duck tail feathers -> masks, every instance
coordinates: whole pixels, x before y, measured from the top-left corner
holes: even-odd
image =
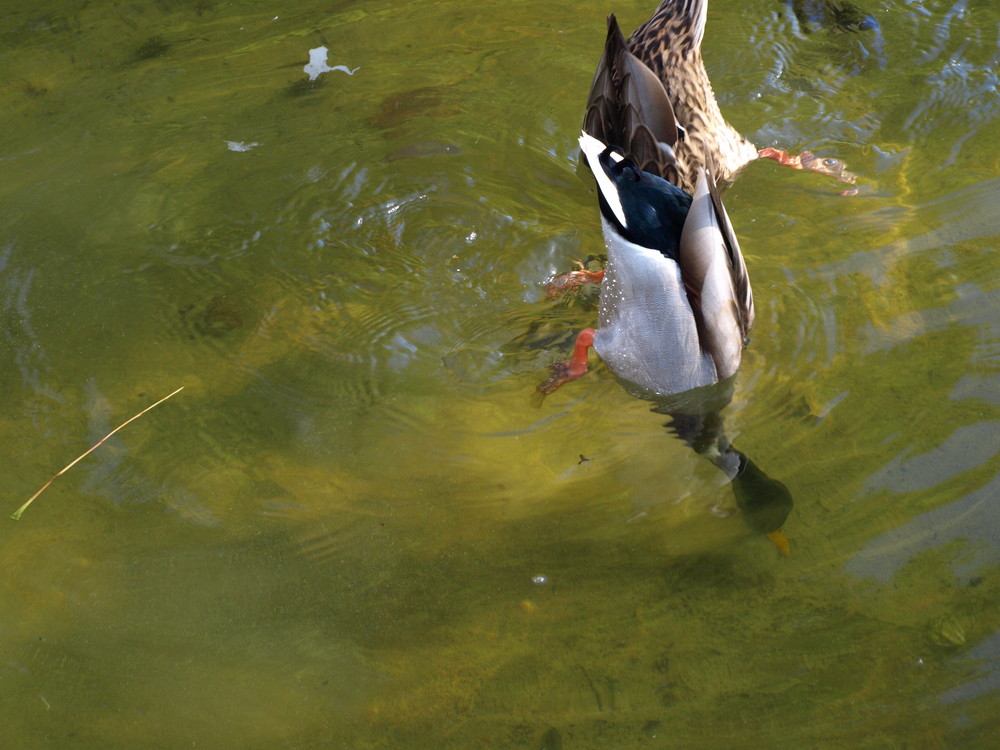
[[[615,17],[612,13],[608,19],[608,31],[604,52],[598,66],[587,102],[583,130],[612,147],[618,148],[645,171],[670,180],[670,172],[676,165],[673,149],[679,138],[679,128],[673,108],[660,79],[650,68],[629,51]]]

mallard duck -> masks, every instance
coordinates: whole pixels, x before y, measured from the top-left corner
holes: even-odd
[[[597,330],[587,328],[579,334],[571,361],[554,365],[548,380],[537,388],[543,395],[586,373],[588,348],[592,345],[612,372],[636,395],[664,397],[726,380],[738,370],[745,338],[754,320],[754,304],[748,274],[739,246],[710,172],[698,168],[692,196],[658,175],[643,170],[632,160],[591,135],[582,132],[579,145],[597,182],[607,257],[600,298]]]
[[[625,41],[614,14],[608,16],[608,31],[604,50],[588,98],[583,130],[606,144],[618,148],[645,171],[662,177],[691,194],[694,189],[699,169],[713,163],[717,182],[723,188],[732,182],[743,166],[759,158],[769,158],[796,169],[808,169],[852,183],[854,179],[839,159],[814,157],[809,151],[794,157],[771,146],[760,150],[723,119],[702,59],[701,44],[704,35],[708,0],[663,0],[654,14]]]
[[[789,548],[779,530],[792,506],[792,497],[782,483],[770,478],[725,438],[719,411],[728,401],[733,377],[739,367],[746,336],[754,321],[754,304],[748,273],[735,235],[719,196],[715,176],[728,183],[745,164],[764,155],[723,120],[701,61],[700,45],[704,29],[706,0],[664,0],[656,14],[626,43],[612,14],[605,49],[591,90],[579,146],[597,183],[607,261],[604,272],[577,271],[573,276],[602,283],[597,329],[584,329],[578,336],[571,360],[552,366],[548,379],[536,389],[541,396],[586,373],[591,345],[630,392],[656,402],[655,411],[671,415],[670,428],[728,475],[741,511],[752,529],[768,534],[783,553]],[[771,156],[794,166],[795,158]]]
[[[703,168],[696,171],[693,196],[658,176],[640,169],[633,161],[587,133],[580,134],[580,147],[597,183],[607,259],[602,285],[597,329],[585,329],[578,335],[572,359],[552,367],[549,379],[537,389],[542,396],[587,372],[589,347],[593,347],[630,393],[654,402],[654,411],[671,416],[670,428],[693,449],[721,469],[730,480],[739,509],[751,529],[767,535],[782,553],[788,554],[788,542],[780,530],[794,503],[788,489],[761,469],[725,437],[720,411],[731,398],[732,378],[739,367],[746,335],[754,321],[754,302],[747,270],[736,238],[710,172]]]
[[[601,220],[607,254],[596,329],[584,329],[578,336],[571,360],[552,366],[549,379],[537,389],[542,396],[587,372],[591,345],[628,392],[656,403],[655,411],[671,416],[670,428],[693,449],[724,471],[731,483],[739,509],[751,529],[767,535],[783,554],[788,554],[788,542],[780,530],[794,503],[783,483],[770,477],[725,438],[720,411],[731,397],[732,379],[739,368],[746,336],[754,320],[754,304],[748,273],[736,238],[710,171],[698,168],[692,196],[655,174],[641,170],[633,161],[587,133],[580,134],[580,146],[598,187]]]

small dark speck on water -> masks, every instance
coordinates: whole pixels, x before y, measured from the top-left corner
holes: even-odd
[[[315,80],[303,79],[298,80],[293,83],[288,85],[284,90],[285,95],[293,98],[303,96],[312,93],[321,87],[321,77]]]
[[[422,141],[407,145],[387,157],[385,160],[390,162],[402,159],[411,158],[421,158],[440,155],[457,155],[462,153],[461,149],[456,145],[448,143],[435,141]]]
[[[669,672],[669,666],[670,662],[668,654],[662,654],[653,661],[652,666],[655,671],[662,674],[665,674]]]
[[[214,297],[201,309],[194,305],[189,305],[179,311],[180,316],[183,322],[199,335],[220,338],[243,326],[244,322],[239,305],[223,293]]]
[[[136,48],[133,54],[133,60],[138,61],[149,60],[163,56],[169,49],[171,45],[159,36],[154,36],[147,39]]]
[[[551,728],[543,735],[539,750],[562,750],[563,746],[561,736],[557,729]]]
[[[662,725],[662,722],[658,720],[652,720],[647,722],[642,728],[643,735],[651,739],[655,739],[658,735],[660,729]]]

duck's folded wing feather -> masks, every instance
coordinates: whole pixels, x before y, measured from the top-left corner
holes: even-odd
[[[715,212],[731,263],[736,302],[740,313],[742,335],[746,337],[755,320],[755,311],[751,286],[747,269],[736,235],[722,202],[714,176],[714,167],[710,159],[707,165],[706,182]]]
[[[739,367],[745,335],[753,316],[752,300],[746,268],[732,232],[720,201],[718,210],[710,192],[711,179],[705,170],[700,170],[690,209],[681,234],[679,257],[681,273],[698,329],[701,346],[713,358],[720,379],[731,377]]]

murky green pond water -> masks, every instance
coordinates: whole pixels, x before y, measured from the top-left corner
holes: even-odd
[[[997,5],[983,0],[856,0],[882,29],[841,34],[798,24],[777,0],[712,0],[704,52],[724,113],[757,143],[841,156],[859,176],[859,196],[839,197],[840,183],[763,163],[752,164],[725,196],[754,281],[759,316],[725,419],[730,436],[794,494],[787,558],[745,525],[719,472],[662,427],[665,421],[600,370],[533,407],[530,393],[576,332],[597,318],[592,296],[545,300],[544,280],[603,249],[593,191],[576,166],[576,134],[610,10],[631,30],[652,11],[653,2],[300,2],[291,10],[257,1],[9,2],[0,26],[0,283],[2,287],[2,493],[10,513],[57,470],[128,417],[181,385],[186,390],[108,440],[0,531],[0,726],[18,748],[776,748],[993,747],[1000,722],[1000,187]],[[338,70],[310,82],[302,68],[321,44]]]

